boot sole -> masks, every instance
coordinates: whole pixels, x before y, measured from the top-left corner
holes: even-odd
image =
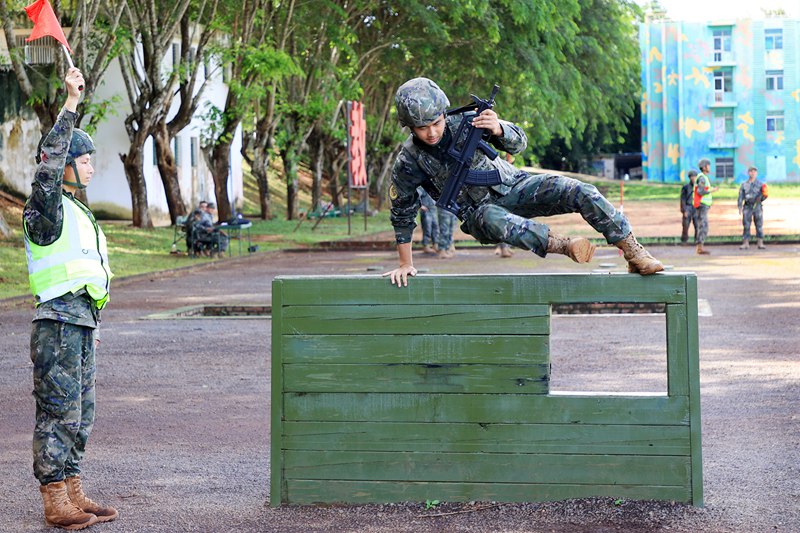
[[[118,518],[119,514],[117,511],[115,514],[106,516],[97,516],[98,520],[98,522],[109,522],[114,520]]]
[[[597,247],[588,240],[584,238],[579,238],[577,239],[571,239],[569,245],[569,255],[576,263],[586,263],[592,260],[596,248]]]
[[[50,520],[45,519],[46,524],[48,527],[59,528],[67,530],[79,530],[84,529],[100,522],[100,521],[96,516],[92,515],[95,518],[82,524],[76,524],[64,525],[49,521]]]

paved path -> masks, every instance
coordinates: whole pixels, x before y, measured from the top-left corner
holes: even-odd
[[[618,509],[606,502],[583,504],[505,505],[486,511],[433,520],[424,518],[422,505],[269,509],[269,463],[270,322],[266,319],[147,320],[148,315],[189,305],[270,303],[272,278],[281,274],[377,274],[397,261],[393,251],[274,253],[208,263],[195,269],[123,280],[114,286],[112,303],[104,316],[102,343],[98,358],[98,398],[97,421],[84,464],[85,485],[99,498],[120,508],[120,520],[91,528],[103,532],[287,531],[417,532],[424,531],[710,531],[751,532],[800,530],[800,418],[800,366],[796,345],[800,334],[800,246],[771,246],[765,251],[740,251],[733,245],[712,246],[713,256],[698,257],[691,247],[661,246],[651,250],[674,270],[697,272],[700,296],[707,312],[700,319],[705,497],[706,509],[631,502]],[[5,486],[0,531],[44,531],[39,495],[30,469],[30,434],[34,418],[28,345],[31,313],[27,299],[0,300],[0,466]],[[657,318],[578,318],[559,320],[553,344],[554,372],[578,388],[649,387],[653,378],[640,373],[636,358],[650,351],[644,336],[664,326]],[[416,264],[428,274],[528,272],[589,272],[607,262],[618,272],[625,268],[615,248],[602,247],[591,265],[576,265],[562,257],[540,258],[518,251],[512,259],[498,259],[489,248],[462,250],[452,261],[418,256]]]

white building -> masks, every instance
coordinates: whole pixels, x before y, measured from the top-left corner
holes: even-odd
[[[97,151],[94,157],[95,177],[87,193],[91,205],[131,214],[131,198],[120,155],[127,153],[130,145],[123,122],[130,109],[119,65],[116,60],[108,67],[101,84],[95,89],[95,102],[115,99],[114,109],[98,127],[94,137]],[[175,154],[183,200],[191,210],[201,200],[215,201],[213,179],[200,150],[200,138],[204,123],[200,115],[209,103],[223,108],[227,94],[227,87],[223,81],[222,70],[205,64],[202,68],[212,69],[212,82],[205,87],[203,102],[189,125],[174,139],[173,149]],[[15,103],[3,102],[4,98],[14,99],[15,94],[0,94],[0,179],[12,188],[26,195],[30,194],[35,165],[34,156],[40,137],[38,120],[33,112],[24,108],[18,113],[7,112]],[[155,224],[169,224],[168,208],[161,178],[156,165],[153,142],[150,138],[144,146],[144,175],[146,179],[150,214]],[[237,130],[231,149],[228,196],[238,209],[243,204],[243,194],[241,143],[241,131]],[[26,60],[31,63],[53,62],[52,54],[61,51],[48,44],[49,37],[29,43],[23,43],[31,29],[21,29],[15,36],[18,43],[26,45]],[[4,32],[0,29],[0,90],[16,79],[11,68]],[[180,55],[180,45],[177,41],[165,60],[164,69],[171,68],[173,59]],[[176,98],[172,110],[177,110],[179,103]]]

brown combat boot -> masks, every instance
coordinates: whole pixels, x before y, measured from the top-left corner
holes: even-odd
[[[705,249],[703,243],[698,243],[696,247],[696,253],[700,255],[709,255],[711,252]]]
[[[505,246],[501,248],[500,253],[500,257],[503,258],[509,258],[513,256],[513,251],[509,246]]]
[[[90,526],[98,522],[98,517],[93,514],[85,512],[69,500],[66,485],[64,481],[60,481],[40,486],[40,491],[42,495],[44,506],[45,519],[48,526],[53,527],[57,527],[69,530],[79,530]]]
[[[70,501],[84,512],[94,514],[97,518],[99,522],[106,522],[114,520],[118,517],[118,511],[114,508],[110,506],[104,506],[93,501],[86,496],[82,489],[80,476],[76,475],[65,479],[66,488]]]
[[[764,244],[763,239],[757,239],[757,248],[760,249],[765,249],[766,247]]]
[[[749,241],[748,239],[744,239],[742,244],[738,247],[740,248],[738,249],[745,250],[749,249]]]
[[[588,263],[592,258],[596,247],[588,239],[581,237],[566,237],[550,233],[548,237],[547,253],[554,253],[566,255],[574,261],[578,263]]]
[[[615,243],[615,246],[622,250],[624,258],[628,263],[628,273],[638,273],[642,275],[650,275],[663,270],[663,266],[661,262],[656,259],[638,242],[633,234],[629,233],[624,239]]]

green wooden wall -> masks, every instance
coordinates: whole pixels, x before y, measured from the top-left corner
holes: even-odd
[[[634,274],[573,274],[470,276],[421,276],[410,280],[409,287],[399,289],[380,277],[277,277],[272,284],[272,359],[271,504],[352,503],[440,500],[543,501],[594,496],[671,500],[703,505],[700,415],[696,276],[676,273],[644,277]],[[586,302],[650,302],[666,304],[668,392],[664,395],[549,394],[549,340],[551,304]]]

